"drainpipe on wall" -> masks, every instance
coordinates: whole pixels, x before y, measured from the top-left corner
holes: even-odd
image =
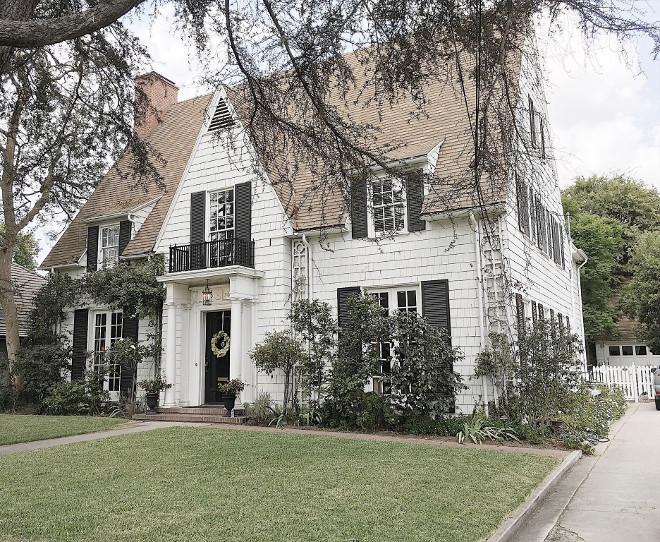
[[[581,284],[580,271],[588,261],[587,255],[580,248],[579,250],[584,257],[584,261],[577,267],[578,292],[578,296],[581,304],[582,301],[580,287]],[[586,338],[584,332],[584,322],[582,317],[581,321],[582,333],[584,340],[584,353],[585,351],[584,360],[584,371],[586,372],[587,368],[586,349]]]
[[[308,283],[307,287],[308,293],[308,300],[311,301],[313,300],[313,293],[312,270],[312,264],[311,266],[312,258],[311,245],[307,240],[306,236],[303,232],[302,240],[307,249],[307,256],[306,260],[307,272],[307,279]]]
[[[469,218],[471,223],[474,228],[475,250],[475,261],[477,276],[477,283],[479,310],[480,344],[482,350],[485,346],[484,325],[483,321],[484,317],[483,284],[480,253],[480,233],[479,224],[475,218],[473,213],[471,211]],[[488,393],[486,377],[482,375],[481,379],[485,406],[487,416],[489,411],[488,402]]]

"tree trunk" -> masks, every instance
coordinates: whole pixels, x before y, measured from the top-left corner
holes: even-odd
[[[16,359],[16,354],[19,347],[19,332],[17,314],[17,309],[14,294],[14,289],[11,280],[11,267],[14,247],[12,243],[6,243],[0,250],[0,306],[4,314],[6,326],[7,365],[0,368],[0,384],[7,385],[10,383],[11,374],[15,365]],[[13,384],[18,385],[17,380]]]

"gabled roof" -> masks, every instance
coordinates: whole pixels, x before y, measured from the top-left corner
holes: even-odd
[[[29,318],[30,313],[32,309],[32,302],[37,291],[48,281],[36,273],[27,269],[19,264],[12,263],[11,274],[12,272],[12,284],[14,292],[18,316],[19,336],[23,337],[27,335]],[[6,328],[5,317],[1,308],[0,310],[0,337],[6,337]]]
[[[354,72],[355,84],[345,97],[330,98],[330,105],[353,123],[371,127],[380,148],[387,148],[386,159],[395,163],[426,156],[441,143],[430,190],[423,203],[422,214],[430,215],[505,202],[507,182],[491,183],[484,175],[478,184],[470,181],[470,164],[474,154],[467,108],[474,95],[474,82],[469,78],[465,78],[463,90],[454,69],[430,79],[424,89],[426,103],[423,111],[407,96],[391,104],[374,99],[373,86],[367,84],[372,74],[369,65],[361,62],[359,51],[345,55]],[[204,122],[211,99],[211,94],[174,104],[148,140],[167,162],[157,167],[165,182],[161,189],[153,183],[145,190],[134,186],[133,179],[119,174],[130,169],[130,156],[124,154],[106,175],[41,265],[44,269],[77,264],[86,249],[87,227],[94,218],[130,211],[138,206],[161,196],[136,235],[121,256],[139,256],[151,252]],[[268,176],[295,229],[300,231],[346,225],[347,211],[343,186],[316,178],[314,173],[304,164],[297,164],[283,183],[277,169],[290,167],[286,163],[286,145],[275,133],[271,142],[276,149],[283,149],[275,164],[266,164]],[[241,89],[227,89],[228,98],[241,118],[242,106],[247,103]],[[470,56],[462,58],[465,71],[470,68]],[[517,57],[513,71],[519,74],[521,60]]]
[[[160,197],[137,233],[124,250],[122,256],[137,256],[150,253],[178,185],[182,178],[186,166],[204,121],[211,94],[176,103],[162,118],[162,122],[152,133],[147,140],[166,162],[155,165],[163,180],[163,187],[150,183],[146,188],[136,187],[134,179],[125,173],[131,169],[130,158],[127,152],[114,164],[42,263],[41,268],[50,268],[55,266],[74,265],[80,260],[86,249],[87,227],[94,218],[129,212],[139,206]]]
[[[484,174],[477,191],[470,167],[474,154],[473,141],[467,107],[474,108],[475,87],[473,79],[466,77],[461,85],[457,70],[448,64],[446,72],[431,76],[423,88],[425,102],[423,110],[407,95],[391,104],[375,96],[374,87],[369,82],[373,74],[369,63],[363,63],[358,50],[345,56],[353,72],[355,84],[345,96],[330,96],[328,103],[343,117],[360,126],[371,126],[370,133],[377,138],[378,147],[390,149],[385,153],[386,160],[394,165],[427,155],[441,143],[434,173],[430,180],[431,188],[423,203],[422,214],[429,215],[500,203],[506,200],[507,181],[493,182]],[[295,165],[286,164],[284,157],[275,164],[265,164],[269,178],[292,222],[294,229],[303,230],[341,226],[346,223],[347,209],[342,186],[319,178],[299,159]],[[242,104],[249,104],[247,89],[228,89],[228,97],[241,117],[248,117],[247,111],[241,114]],[[515,97],[511,103],[493,99],[491,108],[494,119],[515,109]],[[511,62],[517,85],[520,71],[520,55],[514,55]],[[461,60],[465,74],[473,67],[472,55],[462,54]],[[274,148],[286,150],[286,142],[271,135]],[[296,172],[280,182],[287,167]],[[508,89],[515,96],[518,88]],[[502,91],[496,89],[494,94],[502,95]],[[499,107],[506,111],[494,111]]]

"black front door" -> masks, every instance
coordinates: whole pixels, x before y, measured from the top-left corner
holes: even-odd
[[[206,313],[206,336],[205,359],[205,390],[204,403],[220,403],[220,395],[218,389],[219,382],[225,382],[229,380],[230,353],[228,349],[226,354],[219,358],[212,352],[211,341],[214,335],[223,330],[229,337],[230,333],[230,325],[231,311],[220,311]],[[217,346],[220,347],[219,341]]]

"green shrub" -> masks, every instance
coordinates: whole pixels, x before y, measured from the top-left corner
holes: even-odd
[[[403,420],[400,426],[401,430],[406,433],[418,435],[449,436],[455,436],[469,416],[451,416],[449,417],[441,417],[434,419],[426,417],[414,417]]]
[[[103,389],[105,371],[87,371],[84,380],[78,380],[70,382],[60,382],[51,388],[49,394],[44,400],[44,406],[47,413],[54,415],[72,415],[81,414],[100,415],[108,404],[109,398],[109,393]]]
[[[271,421],[275,414],[275,411],[272,406],[272,401],[270,395],[266,393],[261,393],[253,403],[247,405],[246,410],[246,416],[258,424],[263,425],[267,424]]]
[[[389,398],[385,396],[379,395],[370,392],[364,394],[358,406],[358,410],[356,418],[356,425],[361,429],[367,431],[382,430],[391,429],[396,419],[396,415]]]

